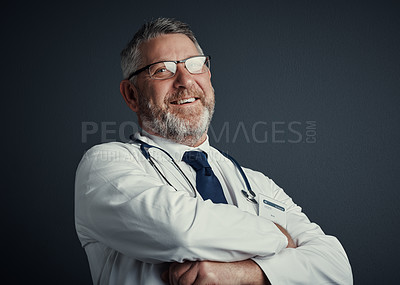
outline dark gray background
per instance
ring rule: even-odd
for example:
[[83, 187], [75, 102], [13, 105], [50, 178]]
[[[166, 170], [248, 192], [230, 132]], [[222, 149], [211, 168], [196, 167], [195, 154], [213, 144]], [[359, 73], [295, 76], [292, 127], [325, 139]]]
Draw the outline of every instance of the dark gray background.
[[[2, 208], [6, 215], [3, 234], [7, 274], [18, 284], [25, 282], [41, 284], [90, 284], [90, 275], [86, 257], [75, 234], [73, 211], [73, 194], [75, 169], [84, 151], [94, 144], [106, 141], [125, 139], [134, 127], [136, 118], [124, 103], [119, 93], [119, 52], [144, 21], [159, 16], [175, 17], [190, 24], [205, 52], [212, 55], [212, 81], [216, 91], [216, 112], [212, 125], [215, 135], [210, 138], [214, 145], [229, 152], [243, 165], [264, 172], [286, 191], [303, 209], [311, 219], [321, 225], [325, 232], [338, 237], [347, 251], [352, 267], [356, 284], [394, 284], [400, 277], [398, 266], [399, 170], [400, 68], [399, 5], [394, 1], [329, 1], [291, 1], [189, 2], [151, 1], [145, 2], [123, 1], [114, 4], [109, 1], [37, 3], [6, 2], [2, 9], [1, 27], [2, 31], [3, 151], [6, 158]], [[306, 121], [316, 121], [316, 143], [307, 143]], [[82, 135], [82, 125], [86, 122], [97, 125], [99, 130], [85, 139]], [[298, 122], [293, 127], [298, 133], [289, 130], [290, 122]], [[273, 141], [273, 123], [278, 128]]]

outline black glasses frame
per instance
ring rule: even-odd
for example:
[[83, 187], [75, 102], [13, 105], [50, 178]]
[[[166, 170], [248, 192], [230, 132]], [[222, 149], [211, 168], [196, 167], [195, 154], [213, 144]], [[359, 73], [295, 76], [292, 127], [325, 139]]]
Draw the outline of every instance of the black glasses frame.
[[129, 80], [134, 76], [135, 76], [144, 71], [150, 68], [152, 65], [164, 62], [172, 62], [176, 64], [180, 63], [184, 63], [188, 60], [192, 58], [201, 57], [206, 57], [206, 59], [205, 63], [210, 61], [211, 57], [210, 55], [199, 55], [197, 56], [193, 56], [182, 60], [176, 61], [165, 61], [167, 60], [155, 62], [148, 65], [133, 72], [128, 76], [127, 80]]

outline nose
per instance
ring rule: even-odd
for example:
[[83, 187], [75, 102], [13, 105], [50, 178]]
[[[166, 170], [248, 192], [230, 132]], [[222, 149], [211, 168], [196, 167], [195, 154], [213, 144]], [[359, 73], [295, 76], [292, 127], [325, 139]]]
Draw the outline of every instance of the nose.
[[177, 88], [182, 88], [189, 89], [194, 83], [194, 79], [192, 74], [185, 68], [184, 63], [178, 63], [177, 66], [176, 73], [174, 77], [174, 87]]

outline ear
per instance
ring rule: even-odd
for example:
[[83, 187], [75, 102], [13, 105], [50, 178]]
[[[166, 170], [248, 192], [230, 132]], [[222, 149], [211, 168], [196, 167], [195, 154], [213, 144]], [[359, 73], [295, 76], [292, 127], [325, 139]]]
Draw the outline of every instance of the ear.
[[137, 88], [133, 85], [133, 83], [128, 80], [122, 80], [120, 84], [120, 91], [126, 103], [129, 107], [131, 109], [135, 112], [137, 112], [139, 108], [138, 105], [138, 92]]

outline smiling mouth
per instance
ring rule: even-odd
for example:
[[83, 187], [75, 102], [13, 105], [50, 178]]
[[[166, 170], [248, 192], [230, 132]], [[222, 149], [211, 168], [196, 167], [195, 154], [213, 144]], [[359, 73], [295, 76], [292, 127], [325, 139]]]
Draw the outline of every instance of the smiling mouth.
[[180, 99], [182, 100], [172, 101], [171, 104], [178, 105], [188, 104], [193, 102], [199, 99], [200, 98], [196, 98], [192, 97], [194, 98]]

